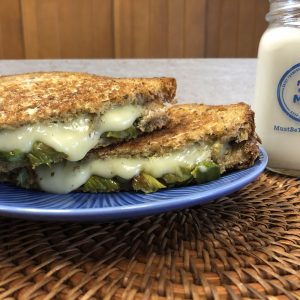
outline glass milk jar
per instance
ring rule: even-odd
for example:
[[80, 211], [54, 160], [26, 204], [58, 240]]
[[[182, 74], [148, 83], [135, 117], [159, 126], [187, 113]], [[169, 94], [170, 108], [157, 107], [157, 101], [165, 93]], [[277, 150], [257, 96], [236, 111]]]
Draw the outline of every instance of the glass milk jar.
[[263, 147], [267, 150], [269, 157], [269, 161], [268, 168], [276, 172], [288, 175], [300, 177], [300, 0], [270, 0], [270, 11], [266, 18], [269, 23], [269, 27], [261, 38], [258, 55], [257, 75], [256, 84], [255, 99], [253, 108], [256, 115], [256, 120], [257, 132], [262, 141]]

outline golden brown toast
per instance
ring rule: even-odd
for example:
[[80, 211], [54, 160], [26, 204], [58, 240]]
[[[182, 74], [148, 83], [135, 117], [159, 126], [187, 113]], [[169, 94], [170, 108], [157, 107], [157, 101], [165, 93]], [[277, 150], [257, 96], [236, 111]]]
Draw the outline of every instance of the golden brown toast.
[[255, 133], [254, 114], [248, 105], [243, 103], [220, 106], [215, 106], [199, 104], [193, 104], [175, 105], [169, 108], [169, 113], [170, 121], [167, 126], [159, 131], [156, 131], [114, 147], [108, 147], [93, 151], [99, 158], [116, 157], [140, 157], [161, 156], [199, 142], [203, 142], [211, 144], [217, 141], [222, 144], [229, 143], [232, 150], [221, 159], [216, 161], [226, 169], [247, 167], [253, 164], [259, 153], [257, 137]]
[[176, 89], [176, 80], [173, 78], [115, 78], [93, 75], [85, 73], [57, 72], [50, 72], [46, 73], [32, 73], [0, 77], [0, 128], [14, 128], [27, 124], [48, 121], [66, 120], [80, 114], [101, 114], [112, 106], [135, 103], [144, 105], [147, 104], [160, 107], [165, 103], [174, 101]]

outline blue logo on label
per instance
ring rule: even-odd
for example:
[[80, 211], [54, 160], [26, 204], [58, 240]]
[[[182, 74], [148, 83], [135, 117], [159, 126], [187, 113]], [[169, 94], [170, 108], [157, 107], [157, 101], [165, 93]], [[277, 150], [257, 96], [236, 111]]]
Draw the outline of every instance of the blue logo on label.
[[283, 76], [278, 84], [277, 95], [280, 107], [289, 117], [296, 121], [300, 122], [300, 72], [300, 63], [299, 63], [288, 70]]

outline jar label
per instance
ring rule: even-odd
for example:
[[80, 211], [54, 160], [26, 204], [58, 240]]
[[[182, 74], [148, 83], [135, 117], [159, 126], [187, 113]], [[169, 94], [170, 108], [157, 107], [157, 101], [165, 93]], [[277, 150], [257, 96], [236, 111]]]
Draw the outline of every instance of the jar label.
[[300, 122], [300, 63], [295, 65], [286, 72], [282, 77], [278, 85], [277, 94], [279, 104], [282, 110], [291, 118], [296, 121]]

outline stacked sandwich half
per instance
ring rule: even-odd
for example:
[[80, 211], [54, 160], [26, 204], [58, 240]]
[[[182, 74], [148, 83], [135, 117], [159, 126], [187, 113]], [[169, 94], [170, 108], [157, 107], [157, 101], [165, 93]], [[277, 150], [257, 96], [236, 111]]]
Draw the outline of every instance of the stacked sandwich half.
[[173, 105], [176, 91], [176, 81], [172, 78], [110, 78], [81, 73], [71, 73], [53, 72], [51, 73], [35, 73], [0, 77], [0, 180], [25, 188], [41, 189], [48, 192], [63, 193], [80, 190], [86, 192], [112, 192], [128, 190], [141, 191], [147, 193], [170, 187], [192, 184], [199, 184], [216, 179], [224, 172], [234, 169], [245, 168], [253, 164], [259, 153], [256, 139], [253, 113], [247, 105], [242, 103], [225, 106], [209, 106], [197, 104]]

